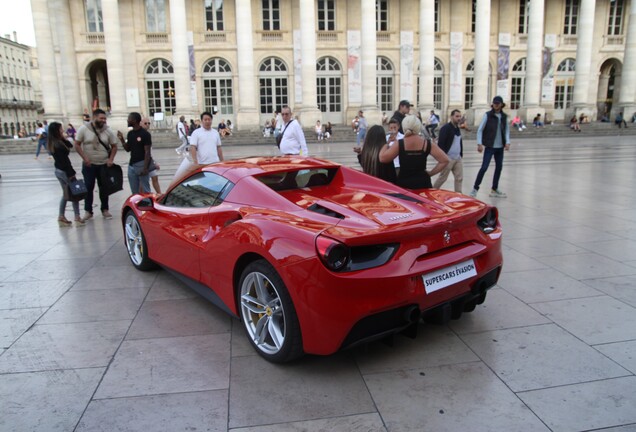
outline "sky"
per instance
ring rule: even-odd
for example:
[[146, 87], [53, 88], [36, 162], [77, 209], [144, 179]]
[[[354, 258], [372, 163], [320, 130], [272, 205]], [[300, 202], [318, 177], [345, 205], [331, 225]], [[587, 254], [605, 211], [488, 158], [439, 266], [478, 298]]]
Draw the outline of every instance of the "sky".
[[13, 32], [16, 30], [19, 43], [31, 46], [36, 46], [31, 9], [31, 0], [0, 0], [0, 27], [0, 36], [4, 37], [7, 33], [13, 41]]

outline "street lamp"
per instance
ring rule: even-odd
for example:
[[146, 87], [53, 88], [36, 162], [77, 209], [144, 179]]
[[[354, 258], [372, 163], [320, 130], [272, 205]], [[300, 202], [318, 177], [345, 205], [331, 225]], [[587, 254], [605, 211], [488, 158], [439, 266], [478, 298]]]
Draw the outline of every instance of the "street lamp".
[[16, 133], [15, 138], [18, 138], [19, 136], [20, 128], [18, 114], [18, 101], [15, 96], [14, 96], [12, 101], [14, 106], [16, 119]]

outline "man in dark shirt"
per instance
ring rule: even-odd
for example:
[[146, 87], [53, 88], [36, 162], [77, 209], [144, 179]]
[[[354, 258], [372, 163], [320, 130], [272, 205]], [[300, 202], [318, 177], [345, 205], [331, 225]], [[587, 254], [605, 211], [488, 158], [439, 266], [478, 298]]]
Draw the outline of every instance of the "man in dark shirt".
[[398, 121], [399, 125], [399, 132], [403, 134], [404, 132], [402, 126], [402, 122], [408, 113], [409, 115], [410, 109], [413, 105], [407, 100], [402, 100], [399, 104], [398, 108], [394, 113], [392, 117]]
[[141, 184], [143, 194], [151, 192], [149, 180], [149, 166], [151, 159], [151, 135], [146, 129], [141, 127], [141, 115], [136, 112], [131, 112], [128, 117], [128, 126], [133, 128], [128, 133], [125, 141], [122, 133], [118, 130], [117, 135], [123, 146], [126, 151], [131, 153], [128, 170], [129, 183], [133, 194], [139, 193]]

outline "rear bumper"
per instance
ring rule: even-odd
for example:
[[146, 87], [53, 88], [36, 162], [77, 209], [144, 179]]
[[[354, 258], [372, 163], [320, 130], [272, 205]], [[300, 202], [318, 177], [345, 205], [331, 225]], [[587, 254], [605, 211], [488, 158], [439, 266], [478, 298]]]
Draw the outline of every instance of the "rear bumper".
[[[344, 347], [351, 346], [398, 332], [410, 326], [421, 317], [437, 320], [459, 314], [468, 303], [478, 304], [484, 301], [486, 291], [497, 283], [503, 261], [499, 242], [495, 242], [476, 255], [459, 257], [458, 262], [468, 259], [473, 259], [478, 273], [473, 277], [430, 293], [426, 292], [422, 276], [428, 272], [419, 268], [405, 274], [381, 267], [358, 272], [337, 274], [327, 271], [317, 258], [280, 269], [293, 301], [301, 327], [304, 351], [311, 354], [329, 355]], [[442, 268], [448, 265], [448, 257], [439, 256], [426, 263], [433, 269]]]
[[497, 267], [476, 280], [469, 292], [457, 298], [448, 301], [426, 310], [421, 310], [417, 304], [408, 305], [367, 316], [356, 323], [350, 331], [342, 344], [341, 348], [348, 348], [375, 340], [394, 334], [399, 333], [418, 323], [421, 317], [426, 321], [434, 321], [440, 323], [446, 322], [452, 319], [458, 319], [465, 310], [472, 310], [474, 306], [484, 302], [487, 291], [496, 284], [501, 271], [501, 267]]

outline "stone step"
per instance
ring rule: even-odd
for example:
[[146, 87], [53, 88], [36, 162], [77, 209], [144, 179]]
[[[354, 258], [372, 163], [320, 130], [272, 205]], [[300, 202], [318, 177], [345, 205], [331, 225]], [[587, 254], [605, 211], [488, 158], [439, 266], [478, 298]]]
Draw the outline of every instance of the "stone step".
[[[612, 123], [595, 123], [581, 125], [582, 132], [577, 133], [569, 129], [568, 125], [560, 124], [554, 124], [541, 128], [530, 127], [521, 132], [512, 128], [511, 135], [512, 142], [520, 139], [566, 137], [574, 134], [582, 136], [603, 136], [636, 135], [636, 124], [630, 123], [627, 129], [619, 129]], [[243, 132], [237, 131], [234, 135], [223, 138], [223, 145], [229, 146], [240, 145], [257, 145], [272, 146], [276, 145], [274, 137], [263, 137], [262, 133], [247, 131]], [[35, 153], [37, 143], [28, 138], [21, 139], [0, 139], [0, 154], [20, 154]], [[151, 130], [153, 141], [153, 146], [160, 148], [178, 147], [179, 141], [173, 130]], [[356, 135], [349, 126], [334, 126], [332, 138], [327, 142], [351, 144], [356, 142]], [[468, 131], [463, 131], [464, 141], [474, 141], [476, 137], [476, 127]], [[305, 129], [305, 135], [308, 144], [318, 142], [312, 129]]]

